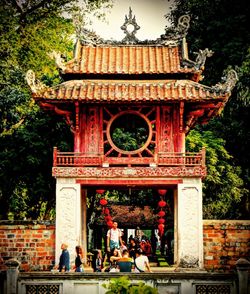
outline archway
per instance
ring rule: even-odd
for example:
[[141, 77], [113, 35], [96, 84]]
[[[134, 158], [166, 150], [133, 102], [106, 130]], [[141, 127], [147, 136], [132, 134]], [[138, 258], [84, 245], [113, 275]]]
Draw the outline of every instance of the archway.
[[[123, 239], [128, 246], [130, 237], [135, 238], [138, 244], [142, 247], [147, 240], [151, 247], [146, 253], [151, 261], [157, 261], [157, 256], [165, 260], [165, 265], [172, 265], [174, 262], [175, 240], [174, 235], [175, 209], [174, 192], [176, 188], [172, 187], [169, 189], [158, 189], [155, 187], [150, 187], [146, 188], [141, 186], [130, 188], [116, 186], [118, 187], [98, 187], [98, 190], [91, 186], [87, 190], [87, 203], [88, 207], [87, 214], [87, 237], [88, 235], [87, 248], [89, 252], [92, 249], [101, 249], [104, 253], [106, 249], [106, 235], [109, 225], [112, 220], [118, 222], [120, 228], [123, 232]], [[163, 232], [160, 232], [158, 225], [163, 226]], [[138, 229], [141, 237], [137, 238]]]

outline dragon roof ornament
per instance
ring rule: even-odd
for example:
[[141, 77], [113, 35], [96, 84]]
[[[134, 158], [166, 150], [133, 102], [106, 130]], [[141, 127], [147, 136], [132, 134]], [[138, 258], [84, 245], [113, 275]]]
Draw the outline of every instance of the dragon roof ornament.
[[45, 91], [48, 87], [40, 81], [36, 79], [34, 71], [30, 70], [28, 70], [25, 77], [27, 82], [31, 89], [32, 93], [36, 93], [34, 94], [40, 93]]
[[50, 53], [48, 53], [48, 55], [50, 58], [55, 60], [55, 65], [56, 63], [57, 68], [64, 71], [66, 68], [66, 66], [64, 58], [63, 58], [61, 53], [59, 52], [53, 51]]
[[222, 77], [222, 82], [217, 83], [216, 85], [212, 87], [214, 90], [219, 91], [226, 92], [230, 93], [231, 91], [235, 86], [238, 80], [238, 76], [236, 71], [231, 69], [227, 72], [226, 76]]

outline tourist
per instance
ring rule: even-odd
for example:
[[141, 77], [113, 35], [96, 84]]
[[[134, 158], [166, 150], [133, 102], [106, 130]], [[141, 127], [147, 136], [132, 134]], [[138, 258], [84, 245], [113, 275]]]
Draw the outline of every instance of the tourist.
[[75, 272], [84, 272], [83, 261], [83, 251], [82, 247], [78, 245], [78, 246], [75, 247], [76, 252], [75, 265]]
[[125, 249], [122, 254], [122, 258], [120, 258], [117, 262], [118, 270], [121, 272], [131, 272], [133, 263], [133, 259], [129, 257], [129, 253], [127, 249]]
[[126, 250], [128, 249], [124, 240], [122, 240], [122, 243], [120, 249], [121, 253], [125, 252], [123, 251]]
[[142, 254], [143, 252], [141, 248], [138, 248], [136, 251], [136, 257], [134, 263], [135, 269], [134, 267], [134, 272], [138, 273], [143, 272], [145, 272], [146, 267], [149, 272], [152, 272], [150, 267], [148, 257]]
[[70, 258], [69, 253], [67, 247], [68, 249], [68, 245], [64, 243], [61, 246], [62, 252], [60, 256], [59, 263], [59, 272], [66, 271], [64, 272], [69, 272], [70, 268]]
[[104, 269], [104, 271], [109, 272], [116, 272], [117, 270], [117, 261], [122, 258], [122, 256], [120, 250], [116, 248], [113, 248], [111, 251], [110, 259], [109, 259], [110, 261], [109, 266]]
[[94, 251], [94, 255], [92, 257], [92, 268], [94, 272], [102, 272], [102, 264], [103, 266], [102, 259], [102, 254], [101, 250], [97, 249], [95, 250]]
[[136, 257], [136, 251], [138, 247], [134, 238], [133, 237], [130, 241], [130, 243], [128, 247], [129, 255], [131, 258], [135, 259]]
[[107, 251], [109, 252], [115, 248], [120, 248], [120, 243], [122, 246], [122, 237], [121, 239], [122, 234], [121, 230], [118, 228], [118, 224], [117, 222], [113, 222], [113, 224], [112, 228], [108, 230], [107, 235]]
[[157, 244], [158, 240], [156, 236], [154, 231], [153, 231], [151, 236], [151, 240], [152, 252], [153, 255], [156, 255]]
[[151, 256], [152, 254], [152, 247], [150, 242], [149, 239], [147, 239], [144, 246], [144, 251], [146, 256]]

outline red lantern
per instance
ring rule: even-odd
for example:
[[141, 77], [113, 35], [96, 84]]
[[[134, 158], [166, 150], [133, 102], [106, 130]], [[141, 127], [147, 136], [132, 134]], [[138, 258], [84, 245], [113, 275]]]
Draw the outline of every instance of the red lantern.
[[112, 221], [108, 221], [107, 224], [108, 227], [111, 228], [113, 227], [113, 222]]
[[159, 188], [158, 193], [160, 196], [165, 196], [167, 192], [167, 190], [165, 189], [160, 189]]
[[110, 215], [106, 215], [108, 216], [104, 216], [106, 217], [104, 218], [106, 222], [112, 221], [112, 217]]
[[110, 214], [110, 210], [107, 208], [104, 209], [104, 214], [107, 215], [109, 215]]
[[159, 219], [158, 220], [159, 225], [160, 224], [164, 224], [165, 223], [165, 219], [161, 218]]
[[160, 237], [162, 237], [164, 233], [164, 226], [165, 228], [164, 224], [159, 224], [158, 227], [158, 233]]
[[166, 206], [167, 203], [163, 200], [162, 200], [158, 202], [158, 206], [162, 208]]
[[96, 194], [97, 193], [102, 195], [105, 191], [106, 190], [96, 190]]
[[158, 216], [161, 217], [165, 216], [165, 212], [161, 210], [161, 211], [158, 212]]
[[108, 202], [107, 201], [105, 198], [101, 198], [103, 199], [100, 199], [100, 204], [103, 206], [107, 205]]

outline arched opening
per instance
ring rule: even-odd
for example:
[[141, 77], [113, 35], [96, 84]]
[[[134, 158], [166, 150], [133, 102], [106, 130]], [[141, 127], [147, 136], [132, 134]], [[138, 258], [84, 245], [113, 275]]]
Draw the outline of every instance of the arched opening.
[[[101, 249], [105, 254], [106, 248], [106, 236], [110, 225], [110, 221], [114, 221], [118, 222], [118, 227], [122, 230], [123, 234], [122, 238], [128, 247], [130, 239], [134, 238], [139, 246], [144, 249], [146, 254], [151, 262], [156, 266], [170, 266], [174, 264], [174, 252], [175, 248], [174, 231], [174, 201], [174, 187], [168, 190], [155, 188], [135, 187], [131, 188], [130, 187], [108, 187], [88, 188], [87, 193], [87, 232], [88, 240], [87, 245], [88, 251], [95, 249]], [[159, 224], [163, 225], [163, 233], [159, 229]], [[150, 244], [150, 249], [147, 248], [146, 241]]]

